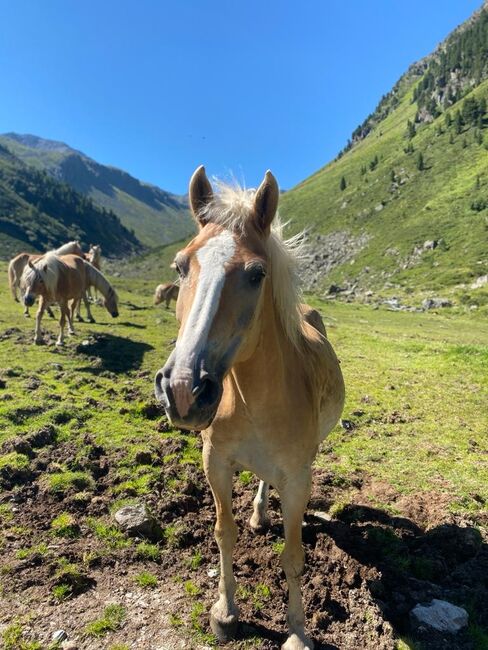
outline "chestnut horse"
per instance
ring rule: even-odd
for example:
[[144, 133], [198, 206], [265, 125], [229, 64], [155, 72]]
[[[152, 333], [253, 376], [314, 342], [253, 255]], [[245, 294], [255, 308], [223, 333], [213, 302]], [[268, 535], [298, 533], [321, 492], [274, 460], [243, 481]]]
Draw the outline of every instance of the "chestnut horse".
[[303, 570], [302, 521], [311, 490], [311, 466], [321, 441], [337, 423], [344, 405], [344, 385], [339, 362], [330, 344], [318, 312], [301, 304], [298, 290], [296, 241], [284, 242], [277, 219], [273, 228], [279, 197], [278, 184], [269, 170], [257, 191], [234, 189], [223, 185], [215, 196], [202, 166], [191, 178], [189, 193], [191, 208], [200, 230], [195, 238], [176, 255], [175, 262], [181, 281], [176, 313], [181, 325], [175, 348], [155, 379], [155, 393], [175, 427], [202, 430], [204, 468], [216, 505], [215, 535], [220, 551], [219, 597], [211, 610], [210, 627], [222, 642], [234, 636], [239, 613], [234, 600], [236, 585], [232, 567], [232, 553], [238, 535], [232, 512], [232, 476], [237, 470], [252, 470], [261, 480], [250, 523], [254, 530], [268, 525], [267, 505], [269, 484], [278, 491], [282, 506], [285, 546], [280, 560], [288, 583], [288, 638], [282, 647], [287, 650], [306, 650], [314, 646], [305, 633], [305, 618], [301, 592], [301, 575]]
[[[19, 302], [17, 291], [20, 287], [20, 281], [24, 270], [29, 260], [34, 261], [40, 259], [43, 254], [34, 254], [23, 252], [14, 257], [9, 263], [8, 270], [9, 286], [13, 297], [16, 302]], [[57, 255], [74, 254], [83, 256], [81, 246], [79, 241], [72, 241], [63, 245], [54, 251]], [[29, 318], [29, 308], [24, 305], [24, 315]], [[47, 309], [51, 316], [54, 317], [49, 307]]]
[[154, 298], [154, 305], [157, 305], [165, 301], [166, 309], [168, 309], [172, 299], [176, 301], [178, 297], [179, 289], [179, 285], [172, 283], [167, 283], [165, 284], [161, 284], [157, 286], [155, 291]]
[[57, 256], [54, 252], [50, 252], [34, 262], [30, 261], [24, 270], [21, 280], [21, 289], [23, 293], [23, 301], [26, 306], [31, 306], [35, 303], [36, 297], [40, 298], [39, 307], [36, 317], [35, 336], [34, 343], [42, 343], [42, 336], [40, 326], [44, 311], [49, 303], [57, 302], [61, 311], [59, 336], [56, 345], [64, 345], [64, 329], [67, 318], [69, 327], [69, 333], [74, 335], [73, 320], [74, 312], [79, 301], [83, 296], [89, 286], [94, 286], [101, 292], [105, 299], [104, 304], [108, 312], [114, 317], [118, 316], [117, 295], [112, 287], [103, 275], [88, 262], [76, 255]]

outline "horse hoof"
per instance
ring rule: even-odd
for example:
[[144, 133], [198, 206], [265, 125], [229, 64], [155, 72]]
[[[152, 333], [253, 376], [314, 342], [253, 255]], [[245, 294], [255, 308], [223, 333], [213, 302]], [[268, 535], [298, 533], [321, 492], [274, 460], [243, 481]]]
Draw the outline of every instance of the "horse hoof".
[[78, 315], [77, 314], [76, 319], [79, 322], [84, 322], [84, 320], [82, 316]]
[[264, 534], [269, 528], [271, 524], [269, 517], [261, 517], [253, 515], [249, 522], [252, 531], [257, 534]]
[[34, 344], [37, 345], [42, 345], [44, 342], [42, 338], [38, 339], [34, 339]]
[[286, 640], [286, 642], [281, 646], [281, 650], [314, 650], [314, 644], [312, 640], [308, 638], [304, 635], [298, 635], [294, 633]]
[[89, 321], [90, 323], [94, 323], [96, 322], [94, 318], [92, 316], [90, 319], [89, 317]]
[[24, 317], [26, 318], [30, 318], [30, 314], [28, 313], [24, 313]]
[[56, 346], [59, 347], [63, 347], [64, 345], [64, 341], [58, 341], [60, 340], [56, 341]]
[[238, 622], [238, 617], [234, 615], [225, 616], [225, 620], [218, 620], [212, 612], [210, 615], [210, 626], [212, 631], [220, 643], [225, 643], [229, 642], [235, 638], [237, 632]]

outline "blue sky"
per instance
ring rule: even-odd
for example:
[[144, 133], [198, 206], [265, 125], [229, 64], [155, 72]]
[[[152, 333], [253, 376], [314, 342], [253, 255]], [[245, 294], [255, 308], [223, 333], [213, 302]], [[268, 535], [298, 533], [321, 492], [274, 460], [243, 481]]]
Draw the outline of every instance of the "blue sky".
[[209, 174], [227, 175], [231, 172], [250, 187], [259, 183], [265, 170], [271, 167], [283, 188], [291, 187], [333, 158], [353, 131], [412, 62], [429, 53], [448, 33], [481, 5], [481, 0], [348, 0], [250, 0], [244, 2], [217, 0], [0, 0], [0, 132], [14, 131], [62, 140], [101, 162], [121, 167], [138, 177], [174, 192], [185, 193], [190, 174], [198, 164], [205, 164]]

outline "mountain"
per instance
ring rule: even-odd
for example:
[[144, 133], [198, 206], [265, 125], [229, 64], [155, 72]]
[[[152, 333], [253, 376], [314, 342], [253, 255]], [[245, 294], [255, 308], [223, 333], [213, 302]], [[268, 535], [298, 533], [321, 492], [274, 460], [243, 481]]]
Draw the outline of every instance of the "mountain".
[[6, 147], [23, 162], [46, 172], [55, 179], [66, 183], [78, 192], [91, 198], [98, 207], [115, 212], [126, 227], [133, 230], [140, 241], [148, 246], [155, 246], [179, 240], [193, 232], [193, 222], [188, 212], [186, 198], [172, 194], [152, 185], [145, 183], [117, 168], [100, 164], [82, 153], [61, 142], [44, 139], [34, 135], [9, 133], [0, 136], [0, 144]]
[[79, 239], [86, 249], [90, 242], [101, 244], [105, 256], [125, 256], [142, 251], [143, 247], [134, 234], [126, 228], [112, 211], [97, 207], [91, 199], [78, 193], [66, 184], [55, 180], [46, 173], [26, 164], [20, 160], [8, 149], [0, 144], [0, 256], [6, 258], [24, 250], [44, 251], [55, 247], [74, 239]]
[[374, 290], [400, 294], [446, 292], [460, 293], [460, 301], [488, 303], [487, 290], [469, 291], [472, 282], [488, 273], [488, 6], [487, 2], [471, 18], [458, 28], [430, 55], [412, 66], [380, 101], [376, 109], [353, 133], [345, 149], [331, 162], [284, 195], [279, 208], [294, 230], [304, 229], [309, 232], [307, 280], [309, 288], [324, 291], [333, 284], [362, 294]]

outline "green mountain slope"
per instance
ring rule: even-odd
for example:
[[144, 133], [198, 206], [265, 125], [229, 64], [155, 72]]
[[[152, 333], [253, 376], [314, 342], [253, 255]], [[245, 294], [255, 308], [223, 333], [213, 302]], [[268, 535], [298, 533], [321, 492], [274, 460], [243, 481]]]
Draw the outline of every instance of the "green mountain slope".
[[486, 111], [488, 96], [488, 12], [485, 8], [460, 27], [429, 57], [411, 67], [363, 124], [353, 133], [352, 140], [338, 158], [282, 196], [281, 211], [295, 230], [310, 230], [311, 264], [316, 273], [315, 288], [323, 289], [332, 283], [357, 287], [356, 292], [387, 287], [397, 293], [433, 292], [463, 284], [467, 289], [474, 279], [488, 273], [488, 115]]
[[126, 227], [133, 230], [138, 238], [147, 246], [166, 244], [180, 239], [193, 231], [193, 223], [188, 213], [186, 199], [140, 181], [122, 170], [109, 166], [101, 165], [84, 154], [63, 143], [45, 139], [32, 135], [24, 135], [9, 133], [0, 137], [0, 142], [26, 163], [46, 172], [55, 179], [63, 181], [79, 192], [91, 198], [96, 205], [116, 213]]
[[112, 212], [95, 206], [92, 200], [76, 192], [66, 184], [56, 181], [45, 173], [23, 163], [6, 148], [0, 145], [0, 256], [5, 258], [24, 250], [37, 250], [41, 251], [56, 247], [70, 240], [79, 239], [86, 247], [91, 241], [101, 244], [104, 254], [115, 256], [127, 255], [140, 251], [142, 246], [133, 233], [123, 226], [117, 216]]

